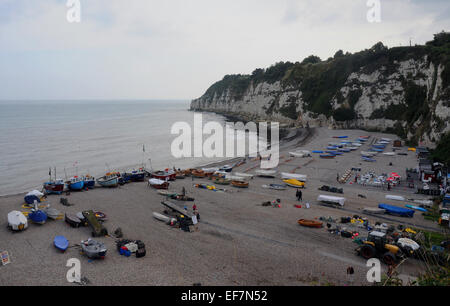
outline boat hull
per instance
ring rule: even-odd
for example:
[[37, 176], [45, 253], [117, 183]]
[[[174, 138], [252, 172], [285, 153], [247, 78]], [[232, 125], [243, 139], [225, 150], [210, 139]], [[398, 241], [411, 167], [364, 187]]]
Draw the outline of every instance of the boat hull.
[[301, 220], [298, 220], [299, 225], [306, 227], [315, 228], [321, 228], [323, 224], [324, 223], [313, 220], [299, 219]]
[[119, 184], [119, 178], [117, 177], [113, 178], [107, 179], [101, 179], [97, 180], [97, 182], [100, 186], [105, 187], [117, 187]]

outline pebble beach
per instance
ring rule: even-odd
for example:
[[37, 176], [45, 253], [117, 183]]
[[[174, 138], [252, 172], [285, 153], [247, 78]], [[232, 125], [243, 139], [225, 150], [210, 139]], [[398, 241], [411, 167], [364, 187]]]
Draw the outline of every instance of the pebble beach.
[[[15, 234], [6, 228], [6, 215], [13, 210], [21, 210], [24, 194], [0, 197], [0, 215], [4, 216], [0, 230], [0, 249], [9, 252], [11, 263], [0, 267], [0, 285], [77, 285], [67, 282], [67, 259], [78, 258], [81, 262], [81, 274], [93, 285], [191, 285], [197, 283], [207, 285], [349, 285], [345, 269], [351, 265], [355, 270], [354, 285], [372, 285], [366, 281], [367, 268], [365, 260], [355, 254], [356, 244], [347, 238], [331, 234], [325, 228], [317, 229], [298, 226], [298, 219], [317, 219], [323, 216], [337, 218], [356, 215], [367, 217], [373, 224], [377, 221], [392, 225], [402, 225], [438, 231], [438, 224], [425, 220], [418, 211], [412, 219], [383, 215], [367, 215], [361, 210], [365, 207], [378, 207], [379, 202], [401, 206], [405, 203], [385, 200], [385, 195], [399, 195], [407, 198], [426, 199], [430, 197], [414, 194], [414, 190], [401, 185], [389, 191], [379, 188], [347, 183], [339, 184], [335, 177], [354, 167], [361, 168], [361, 173], [372, 171], [381, 174], [395, 171], [404, 177], [406, 168], [416, 168], [417, 160], [414, 152], [408, 152], [406, 146], [401, 149], [407, 156], [377, 156], [375, 163], [361, 161], [360, 151], [367, 151], [369, 144], [365, 144], [360, 149], [332, 159], [322, 159], [315, 153], [312, 157], [300, 158], [289, 157], [289, 152], [295, 150], [324, 150], [330, 142], [336, 141], [332, 136], [347, 135], [351, 140], [366, 134], [372, 139], [388, 138], [397, 139], [394, 135], [356, 130], [332, 130], [324, 128], [314, 128], [310, 136], [291, 139], [281, 145], [279, 171], [308, 175], [306, 187], [303, 191], [303, 202], [298, 202], [295, 197], [296, 188], [279, 191], [264, 189], [262, 185], [282, 182], [279, 176], [273, 179], [257, 177], [251, 179], [249, 189], [241, 189], [230, 186], [216, 186], [227, 190], [217, 191], [195, 188], [193, 184], [212, 184], [210, 180], [188, 177], [170, 183], [169, 191], [178, 192], [184, 187], [189, 197], [195, 198], [194, 202], [172, 201], [191, 210], [196, 203], [201, 218], [194, 231], [186, 232], [169, 226], [153, 218], [152, 213], [165, 211], [161, 202], [166, 198], [143, 182], [132, 183], [112, 189], [98, 187], [88, 191], [72, 192], [68, 195], [49, 195], [43, 204], [48, 204], [64, 213], [74, 213], [91, 209], [104, 212], [108, 219], [104, 224], [110, 233], [120, 226], [125, 238], [142, 240], [146, 244], [147, 254], [142, 258], [120, 256], [115, 247], [115, 238], [111, 236], [96, 238], [109, 248], [104, 260], [90, 260], [80, 253], [79, 247], [71, 247], [63, 254], [52, 246], [55, 235], [64, 235], [73, 246], [90, 237], [91, 230], [87, 227], [73, 228], [62, 220], [48, 221], [43, 225], [29, 224], [29, 229]], [[424, 268], [422, 262], [412, 259], [399, 266], [399, 274], [406, 279], [412, 279]], [[346, 197], [345, 206], [341, 209], [319, 205], [316, 199], [321, 194]], [[251, 160], [232, 171], [253, 174], [260, 162]], [[318, 190], [324, 184], [344, 189], [344, 194], [338, 195]], [[261, 203], [281, 199], [281, 208], [261, 206]], [[60, 197], [66, 197], [73, 206], [66, 207], [60, 204]], [[309, 209], [304, 208], [306, 203], [311, 204]], [[391, 143], [385, 151], [391, 151]]]

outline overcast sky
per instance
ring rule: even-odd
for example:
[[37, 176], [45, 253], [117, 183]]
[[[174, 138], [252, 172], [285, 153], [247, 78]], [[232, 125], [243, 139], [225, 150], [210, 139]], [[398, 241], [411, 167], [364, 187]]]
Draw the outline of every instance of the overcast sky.
[[311, 53], [325, 59], [333, 55], [338, 49], [353, 52], [370, 47], [380, 40], [388, 46], [408, 45], [410, 37], [414, 43], [421, 44], [432, 39], [434, 33], [450, 29], [450, 0], [381, 0], [381, 23], [368, 23], [366, 16], [369, 9], [366, 0], [160, 0], [81, 0], [81, 23], [69, 23], [66, 18], [67, 11], [66, 0], [0, 0], [0, 99], [191, 99], [201, 96], [210, 85], [227, 74], [250, 73], [256, 68], [265, 68], [278, 61], [300, 61]]

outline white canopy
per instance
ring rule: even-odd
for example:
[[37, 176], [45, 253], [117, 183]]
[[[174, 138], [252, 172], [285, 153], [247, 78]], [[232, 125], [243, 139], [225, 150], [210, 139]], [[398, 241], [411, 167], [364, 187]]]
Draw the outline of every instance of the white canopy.
[[342, 197], [329, 196], [325, 195], [319, 195], [317, 199], [317, 201], [322, 202], [337, 204], [344, 206], [345, 202], [346, 199]]
[[30, 192], [26, 194], [26, 196], [30, 196], [33, 195], [38, 197], [39, 198], [43, 197], [44, 195], [44, 194], [37, 190], [34, 190], [30, 191]]
[[406, 200], [403, 196], [387, 195], [384, 197], [387, 199], [399, 201], [406, 201]]
[[151, 178], [153, 179], [149, 179], [149, 183], [152, 185], [160, 185], [165, 183], [165, 181], [159, 179]]

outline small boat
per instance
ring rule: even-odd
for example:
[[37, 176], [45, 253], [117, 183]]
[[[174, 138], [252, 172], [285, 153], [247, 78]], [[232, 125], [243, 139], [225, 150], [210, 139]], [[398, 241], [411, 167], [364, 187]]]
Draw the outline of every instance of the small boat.
[[362, 156], [362, 160], [368, 162], [376, 162], [376, 160], [372, 158], [364, 156]]
[[167, 168], [164, 170], [162, 170], [154, 172], [151, 173], [151, 178], [153, 178], [161, 180], [166, 181], [166, 180], [173, 181], [176, 179], [176, 172]]
[[283, 172], [281, 174], [281, 178], [284, 179], [295, 179], [302, 182], [306, 182], [307, 178], [307, 175], [291, 173], [287, 173]]
[[351, 150], [349, 151], [354, 151], [360, 148], [356, 146], [348, 146], [347, 149]]
[[345, 153], [341, 152], [336, 151], [329, 154], [331, 154], [336, 156], [340, 155], [339, 156], [344, 154]]
[[342, 152], [347, 153], [351, 151], [350, 149], [346, 148], [345, 148], [338, 149], [338, 152]]
[[335, 150], [337, 151], [338, 147], [336, 146], [328, 146], [327, 149], [328, 150], [336, 151]]
[[389, 195], [385, 195], [385, 198], [391, 200], [402, 201], [406, 201], [406, 200], [403, 196]]
[[86, 241], [81, 241], [81, 248], [84, 254], [89, 258], [94, 259], [98, 258], [103, 259], [106, 255], [107, 249], [103, 243], [97, 241], [90, 238]]
[[69, 224], [71, 227], [78, 228], [82, 223], [82, 221], [75, 215], [70, 213], [66, 213], [65, 216], [65, 222]]
[[45, 224], [46, 220], [47, 220], [47, 216], [42, 210], [36, 209], [32, 209], [32, 210], [28, 215], [29, 219], [38, 224]]
[[371, 207], [367, 207], [363, 208], [363, 210], [364, 213], [373, 214], [384, 214], [385, 212], [385, 210], [380, 208]]
[[318, 154], [322, 154], [325, 152], [320, 150], [319, 150], [316, 150], [312, 151], [312, 153]]
[[64, 190], [65, 185], [64, 180], [60, 179], [56, 179], [58, 180], [51, 180], [43, 184], [43, 187], [46, 193], [51, 194], [61, 194]]
[[356, 142], [352, 142], [351, 145], [356, 147], [360, 147], [363, 145], [360, 143]]
[[316, 228], [322, 228], [323, 223], [318, 221], [312, 220], [301, 219], [299, 220], [298, 221], [299, 225], [307, 227]]
[[275, 178], [275, 176], [277, 172], [276, 170], [255, 170], [255, 174], [260, 177], [269, 178]]
[[266, 188], [276, 190], [285, 190], [287, 189], [287, 185], [285, 184], [270, 184], [268, 185], [262, 185], [263, 188]]
[[397, 154], [394, 152], [386, 152], [381, 154], [389, 156], [394, 156]]
[[344, 206], [345, 204], [346, 199], [342, 197], [338, 197], [325, 195], [319, 195], [317, 199], [318, 202], [321, 202], [327, 204]]
[[349, 137], [347, 136], [333, 136], [333, 138], [342, 139], [346, 139]]
[[176, 171], [176, 173], [175, 178], [178, 179], [185, 179], [186, 177], [185, 173], [183, 172], [185, 171]]
[[372, 145], [372, 148], [379, 149], [384, 149], [387, 147], [383, 145]]
[[151, 180], [150, 178], [148, 182], [149, 186], [150, 186], [156, 189], [165, 189], [167, 190], [169, 186], [169, 182], [158, 179], [152, 178]]
[[232, 171], [233, 167], [229, 165], [226, 165], [222, 166], [219, 170], [219, 171], [230, 172]]
[[47, 207], [41, 210], [46, 214], [48, 218], [55, 220], [61, 219], [62, 217], [62, 213], [56, 209], [55, 208]]
[[32, 203], [33, 205], [35, 201], [38, 203], [42, 202], [41, 201], [40, 199], [45, 195], [37, 190], [33, 190], [31, 191], [25, 195], [24, 199], [25, 203], [31, 205]]
[[362, 156], [373, 156], [377, 155], [377, 152], [372, 152], [362, 151], [360, 152]]
[[253, 179], [254, 175], [246, 173], [242, 173], [236, 172], [238, 173], [234, 173], [234, 175], [239, 177], [244, 178]]
[[129, 180], [133, 182], [144, 181], [146, 173], [143, 168], [140, 168], [137, 170], [134, 169], [128, 172], [125, 172], [125, 176], [129, 178]]
[[153, 217], [158, 220], [164, 222], [168, 224], [174, 221], [176, 221], [176, 219], [159, 213], [155, 212], [153, 212]]
[[193, 170], [191, 173], [192, 176], [196, 178], [204, 178], [206, 177], [206, 173], [202, 170]]
[[417, 206], [406, 204], [405, 207], [416, 210], [424, 212], [428, 212], [428, 210], [424, 208]]
[[69, 246], [69, 241], [63, 236], [56, 236], [54, 239], [54, 246], [59, 250], [63, 252], [65, 252]]
[[95, 178], [88, 174], [84, 176], [83, 179], [84, 184], [84, 188], [91, 189], [89, 188], [94, 188], [95, 186]]
[[384, 152], [384, 150], [383, 149], [371, 148], [370, 151], [375, 152]]
[[379, 204], [379, 206], [378, 207], [383, 209], [389, 214], [398, 215], [406, 217], [413, 217], [415, 211], [410, 209], [399, 207], [387, 204]]
[[170, 197], [178, 195], [176, 194], [178, 193], [170, 192], [167, 190], [158, 190], [157, 193], [161, 195]]
[[232, 181], [231, 184], [232, 186], [240, 188], [247, 188], [249, 187], [249, 183], [248, 182], [240, 181]]
[[229, 185], [231, 182], [231, 180], [221, 177], [217, 177], [213, 179], [213, 182], [217, 184], [224, 185]]
[[290, 156], [295, 157], [299, 157], [303, 158], [305, 157], [309, 157], [311, 156], [311, 152], [306, 150], [297, 150], [299, 151], [289, 152], [289, 154]]
[[109, 172], [111, 173], [106, 173], [106, 175], [98, 179], [97, 178], [97, 182], [100, 186], [105, 187], [117, 187], [119, 184], [119, 175], [118, 177], [117, 173]]
[[296, 179], [286, 179], [282, 181], [288, 185], [288, 186], [298, 188], [303, 188], [305, 187], [305, 183], [300, 181]]
[[12, 211], [7, 215], [8, 225], [8, 226], [11, 230], [16, 231], [20, 231], [25, 230], [28, 226], [28, 221], [24, 214], [22, 212], [18, 211]]
[[320, 158], [329, 159], [331, 159], [336, 157], [336, 155], [332, 154], [322, 154], [321, 153]]
[[82, 190], [84, 187], [84, 183], [83, 179], [77, 176], [72, 176], [67, 183], [70, 190]]

